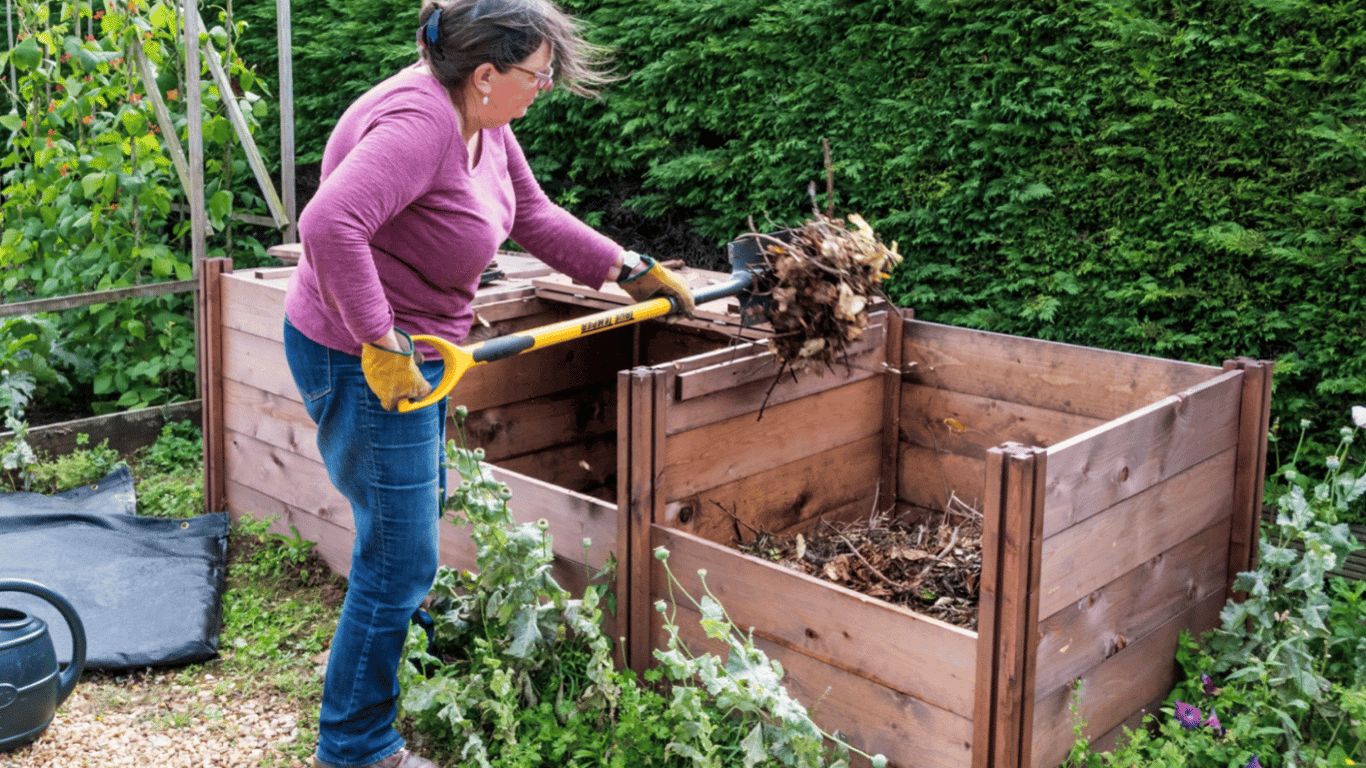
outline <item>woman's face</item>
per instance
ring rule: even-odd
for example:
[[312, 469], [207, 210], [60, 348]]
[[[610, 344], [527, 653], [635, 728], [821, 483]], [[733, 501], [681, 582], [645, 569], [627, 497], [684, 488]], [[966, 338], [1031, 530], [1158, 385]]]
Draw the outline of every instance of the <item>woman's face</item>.
[[553, 87], [552, 74], [552, 50], [549, 42], [543, 42], [537, 50], [521, 62], [504, 73], [493, 70], [488, 77], [488, 90], [489, 103], [482, 106], [485, 127], [493, 127], [523, 116], [540, 92]]

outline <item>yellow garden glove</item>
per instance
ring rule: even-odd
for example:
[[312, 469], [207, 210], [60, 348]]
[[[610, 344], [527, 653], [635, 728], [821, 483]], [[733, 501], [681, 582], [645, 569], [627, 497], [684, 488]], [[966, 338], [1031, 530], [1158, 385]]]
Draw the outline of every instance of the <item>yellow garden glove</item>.
[[638, 303], [663, 293], [676, 299], [679, 307], [686, 316], [693, 317], [695, 304], [690, 288], [681, 277], [661, 265], [649, 256], [626, 252], [623, 275], [618, 280], [618, 284]]
[[394, 410], [402, 399], [418, 400], [429, 394], [432, 389], [417, 367], [422, 358], [415, 351], [411, 336], [400, 329], [394, 328], [401, 340], [406, 341], [407, 351], [394, 350], [368, 343], [363, 345], [361, 359], [364, 376], [370, 388], [379, 399], [383, 408], [388, 411]]

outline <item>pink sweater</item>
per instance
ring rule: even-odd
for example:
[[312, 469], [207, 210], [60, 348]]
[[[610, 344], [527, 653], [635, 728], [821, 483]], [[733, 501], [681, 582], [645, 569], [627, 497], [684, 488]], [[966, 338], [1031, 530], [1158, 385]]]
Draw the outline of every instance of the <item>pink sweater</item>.
[[594, 288], [601, 286], [620, 247], [550, 201], [533, 177], [521, 149], [509, 127], [483, 130], [480, 162], [471, 170], [457, 115], [443, 87], [425, 71], [411, 66], [376, 86], [347, 109], [330, 136], [322, 161], [322, 184], [300, 217], [299, 230], [305, 253], [288, 286], [285, 305], [290, 322], [312, 341], [357, 356], [363, 343], [379, 339], [393, 326], [458, 342], [467, 335], [474, 315], [470, 307], [480, 276], [508, 237], [551, 267]]

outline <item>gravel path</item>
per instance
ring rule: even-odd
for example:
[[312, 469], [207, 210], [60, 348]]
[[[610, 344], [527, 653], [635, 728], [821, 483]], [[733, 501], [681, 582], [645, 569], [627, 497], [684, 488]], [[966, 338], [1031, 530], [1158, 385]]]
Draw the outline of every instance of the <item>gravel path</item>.
[[59, 710], [48, 730], [31, 745], [0, 755], [0, 768], [227, 768], [257, 768], [261, 766], [302, 766], [300, 755], [308, 755], [316, 739], [312, 720], [316, 715], [277, 691], [245, 696], [204, 668], [191, 673], [181, 670], [154, 670], [118, 675], [86, 675]]

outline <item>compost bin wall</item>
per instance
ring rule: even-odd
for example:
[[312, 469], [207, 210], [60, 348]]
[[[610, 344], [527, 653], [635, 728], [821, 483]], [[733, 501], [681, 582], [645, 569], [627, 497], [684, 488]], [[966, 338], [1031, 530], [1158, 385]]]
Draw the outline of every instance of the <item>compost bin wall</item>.
[[[905, 319], [893, 322], [849, 368], [819, 375], [781, 376], [772, 357], [713, 354], [622, 374], [624, 493], [629, 493], [630, 631], [632, 665], [640, 667], [669, 640], [653, 603], [673, 598], [664, 564], [648, 559], [656, 546], [669, 548], [668, 568], [694, 597], [703, 593], [697, 569], [706, 569], [706, 587], [788, 672], [788, 685], [827, 729], [838, 729], [862, 750], [884, 753], [897, 766], [1052, 766], [1062, 761], [1073, 738], [1068, 699], [1074, 678], [1085, 682], [1080, 704], [1090, 737], [1103, 741], [1171, 689], [1178, 630], [1213, 627], [1231, 575], [1250, 564], [1264, 456], [1270, 365], [1245, 360], [1217, 368], [965, 330]], [[792, 534], [818, 519], [850, 521], [878, 512], [944, 508], [952, 494], [983, 512], [985, 523], [978, 631], [964, 630], [779, 567], [726, 545], [757, 530]], [[698, 628], [696, 608], [680, 603], [676, 623], [685, 642], [717, 648]]]
[[[839, 729], [860, 749], [887, 754], [895, 766], [1053, 766], [1071, 745], [1070, 684], [1080, 678], [1087, 735], [1102, 744], [1166, 694], [1174, 679], [1176, 634], [1213, 627], [1234, 573], [1248, 567], [1255, 549], [1270, 392], [1269, 363], [1231, 360], [1223, 369], [947, 327], [882, 313], [855, 346], [849, 365], [822, 372], [784, 373], [760, 343], [727, 347], [728, 311], [713, 312], [692, 324], [649, 323], [471, 369], [459, 386], [473, 444], [484, 446], [499, 478], [511, 484], [518, 519], [546, 518], [555, 537], [558, 576], [573, 589], [615, 555], [619, 611], [610, 632], [625, 638], [624, 662], [643, 669], [667, 639], [654, 601], [673, 597], [654, 547], [667, 547], [671, 571], [694, 596], [702, 594], [698, 568], [729, 613], [787, 672], [785, 683], [827, 729]], [[297, 526], [336, 570], [345, 574], [352, 538], [349, 507], [329, 483], [282, 355], [283, 288], [290, 269], [227, 273], [210, 260], [201, 294], [217, 328], [206, 338], [205, 423], [208, 509], [281, 514], [280, 529]], [[960, 628], [774, 565], [729, 546], [744, 529], [793, 534], [820, 519], [854, 521], [878, 511], [939, 510], [954, 496], [984, 514], [978, 631]], [[491, 336], [560, 319], [621, 300], [547, 277], [483, 289], [478, 308]], [[471, 568], [474, 554], [463, 531], [443, 525], [442, 563]], [[685, 642], [707, 647], [695, 609], [680, 600], [677, 622]]]

